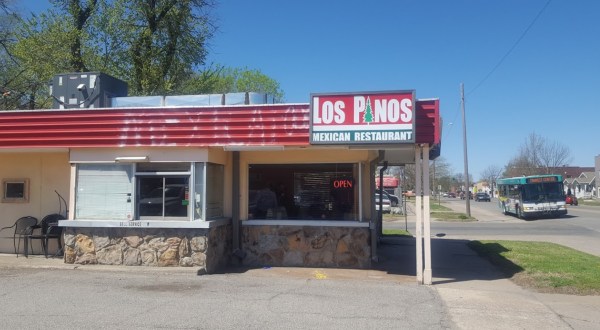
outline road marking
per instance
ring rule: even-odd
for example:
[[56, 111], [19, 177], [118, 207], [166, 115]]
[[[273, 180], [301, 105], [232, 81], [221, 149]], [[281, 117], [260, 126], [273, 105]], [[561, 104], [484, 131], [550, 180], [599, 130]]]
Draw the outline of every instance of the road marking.
[[315, 278], [316, 279], [327, 279], [327, 275], [324, 273], [318, 270], [316, 270], [316, 272], [315, 270], [313, 274]]

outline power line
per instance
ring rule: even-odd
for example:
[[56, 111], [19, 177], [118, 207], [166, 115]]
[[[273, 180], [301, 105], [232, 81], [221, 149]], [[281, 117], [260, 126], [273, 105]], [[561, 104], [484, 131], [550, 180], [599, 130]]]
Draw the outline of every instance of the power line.
[[525, 36], [528, 32], [533, 26], [548, 6], [552, 0], [548, 0], [541, 10], [538, 13], [528, 26], [519, 37], [512, 46], [499, 61], [485, 77], [470, 91], [466, 94], [468, 95], [472, 94], [476, 90], [498, 69], [503, 62], [510, 54], [516, 47]]

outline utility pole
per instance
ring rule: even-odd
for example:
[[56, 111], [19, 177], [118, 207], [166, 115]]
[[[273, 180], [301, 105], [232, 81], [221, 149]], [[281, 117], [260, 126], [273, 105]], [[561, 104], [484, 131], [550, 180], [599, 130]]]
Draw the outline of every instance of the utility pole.
[[463, 126], [463, 136], [464, 158], [464, 173], [465, 179], [466, 195], [465, 199], [466, 203], [466, 213], [467, 217], [471, 217], [470, 205], [470, 201], [469, 186], [470, 188], [468, 169], [467, 143], [466, 119], [465, 110], [464, 85], [463, 82], [460, 84], [461, 100], [461, 106]]

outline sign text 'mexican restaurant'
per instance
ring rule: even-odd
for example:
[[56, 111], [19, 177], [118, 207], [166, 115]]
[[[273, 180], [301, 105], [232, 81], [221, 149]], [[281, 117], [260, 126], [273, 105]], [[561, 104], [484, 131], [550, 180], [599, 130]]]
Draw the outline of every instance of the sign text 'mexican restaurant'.
[[414, 143], [414, 106], [415, 102], [414, 91], [391, 91], [387, 92], [374, 92], [343, 94], [311, 94], [311, 123], [310, 144], [379, 144], [402, 143]]

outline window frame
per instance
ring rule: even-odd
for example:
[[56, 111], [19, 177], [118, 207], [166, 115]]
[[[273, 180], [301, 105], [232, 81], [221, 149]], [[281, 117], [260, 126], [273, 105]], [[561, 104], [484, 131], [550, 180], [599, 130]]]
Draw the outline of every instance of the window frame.
[[[8, 178], [2, 180], [2, 185], [3, 189], [2, 200], [3, 203], [29, 203], [29, 178]], [[6, 195], [9, 191], [8, 186], [10, 184], [18, 184], [22, 185], [23, 195], [22, 197], [12, 197]]]
[[[76, 212], [74, 220], [85, 220], [100, 221], [107, 220], [111, 221], [150, 222], [203, 222], [223, 218], [225, 210], [223, 200], [224, 196], [219, 196], [217, 200], [219, 203], [207, 205], [207, 189], [212, 189], [206, 185], [215, 184], [215, 179], [224, 181], [217, 185], [221, 187], [220, 192], [224, 195], [224, 191], [225, 169], [223, 164], [203, 161], [191, 161], [187, 162], [169, 162], [177, 165], [172, 166], [180, 169], [169, 170], [168, 167], [162, 168], [161, 162], [156, 162], [157, 166], [156, 171], [140, 169], [140, 164], [136, 163], [128, 164], [130, 166], [131, 179], [129, 186], [131, 193], [128, 200], [131, 206], [131, 216], [127, 215], [127, 219], [116, 219], [109, 215], [105, 216], [101, 215], [97, 218], [79, 217]], [[164, 179], [171, 177], [183, 177], [187, 178], [188, 185], [187, 194], [188, 201], [187, 210], [187, 216], [141, 216], [139, 207], [140, 191], [139, 180], [145, 177], [160, 177]], [[75, 187], [75, 209], [78, 209], [80, 183], [78, 179], [82, 165], [100, 165], [109, 164], [99, 162], [97, 163], [81, 163], [77, 164], [75, 171], [76, 182]], [[213, 173], [221, 173], [221, 178], [215, 178]], [[181, 170], [180, 166], [187, 167], [185, 170]], [[208, 205], [212, 207], [212, 210], [207, 210]], [[207, 180], [207, 176], [212, 176], [211, 180]], [[197, 214], [197, 207], [201, 208]], [[150, 169], [153, 165], [149, 165]]]

